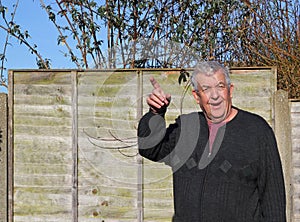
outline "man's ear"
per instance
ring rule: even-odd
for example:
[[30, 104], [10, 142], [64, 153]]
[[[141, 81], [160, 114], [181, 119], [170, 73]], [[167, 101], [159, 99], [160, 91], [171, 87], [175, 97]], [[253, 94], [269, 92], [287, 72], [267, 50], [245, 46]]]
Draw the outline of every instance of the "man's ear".
[[192, 90], [192, 94], [193, 94], [195, 101], [196, 99], [197, 104], [201, 103], [200, 102], [200, 100], [198, 92], [196, 90]]
[[230, 95], [231, 100], [233, 96], [234, 85], [232, 83], [230, 86], [230, 91], [229, 89]]

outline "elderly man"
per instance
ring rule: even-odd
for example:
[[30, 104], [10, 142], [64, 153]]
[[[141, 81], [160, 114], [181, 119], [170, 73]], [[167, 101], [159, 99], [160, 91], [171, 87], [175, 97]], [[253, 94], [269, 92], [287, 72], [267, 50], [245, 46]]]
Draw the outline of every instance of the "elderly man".
[[151, 160], [164, 162], [172, 167], [173, 173], [174, 206], [175, 210], [173, 221], [180, 222], [286, 222], [285, 207], [285, 190], [281, 163], [274, 134], [267, 122], [261, 117], [257, 115], [232, 106], [232, 95], [234, 86], [230, 83], [229, 71], [217, 62], [210, 61], [197, 63], [191, 79], [193, 89], [192, 94], [203, 112], [196, 112], [179, 116], [173, 124], [166, 128], [164, 118], [172, 95], [166, 94], [154, 78], [150, 79], [154, 89], [147, 99], [147, 103], [150, 107], [149, 112], [145, 114], [139, 122], [138, 133], [139, 151], [142, 156]]

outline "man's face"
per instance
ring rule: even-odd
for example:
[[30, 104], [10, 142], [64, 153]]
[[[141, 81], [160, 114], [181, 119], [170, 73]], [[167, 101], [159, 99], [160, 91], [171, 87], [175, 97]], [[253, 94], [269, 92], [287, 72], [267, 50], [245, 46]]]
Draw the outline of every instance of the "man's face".
[[221, 122], [227, 118], [230, 112], [232, 103], [232, 98], [233, 84], [228, 88], [225, 78], [224, 73], [218, 72], [211, 76], [201, 75], [196, 75], [196, 79], [198, 83], [198, 91], [193, 90], [193, 94], [196, 101], [200, 106], [202, 110], [205, 114], [207, 119], [212, 122], [215, 123]]

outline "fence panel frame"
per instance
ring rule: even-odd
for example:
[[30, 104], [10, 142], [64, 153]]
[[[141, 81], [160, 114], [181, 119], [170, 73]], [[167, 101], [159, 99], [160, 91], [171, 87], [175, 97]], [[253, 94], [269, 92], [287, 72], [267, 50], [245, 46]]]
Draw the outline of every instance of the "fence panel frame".
[[0, 114], [1, 112], [0, 119], [0, 173], [1, 171], [0, 178], [0, 221], [7, 221], [8, 209], [7, 190], [8, 186], [7, 181], [8, 183], [7, 173], [1, 173], [3, 172], [7, 172], [7, 166], [8, 168], [7, 161], [7, 139], [8, 131], [7, 133], [8, 128], [7, 127], [8, 115], [7, 98], [7, 94], [3, 93], [0, 93]]

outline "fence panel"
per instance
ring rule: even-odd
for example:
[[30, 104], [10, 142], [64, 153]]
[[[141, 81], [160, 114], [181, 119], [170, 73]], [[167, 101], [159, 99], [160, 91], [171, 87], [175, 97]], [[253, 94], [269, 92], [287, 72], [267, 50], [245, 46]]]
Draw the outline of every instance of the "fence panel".
[[79, 163], [78, 167], [79, 177], [79, 221], [102, 221], [123, 219], [121, 221], [134, 221], [137, 217], [137, 155], [136, 136], [137, 96], [137, 72], [113, 71], [111, 72], [86, 72], [78, 77], [78, 103]]
[[14, 131], [13, 140], [14, 146], [13, 155], [13, 209], [14, 221], [71, 221], [72, 203], [71, 189], [72, 187], [72, 148], [71, 143], [72, 136], [71, 91], [71, 77], [70, 73], [62, 72], [36, 72], [18, 72], [13, 74], [13, 92], [9, 92], [14, 96], [13, 105], [13, 133]]
[[[273, 125], [274, 116], [273, 105], [273, 95], [275, 91], [276, 79], [276, 70], [273, 68], [250, 68], [246, 69], [231, 69], [231, 78], [235, 88], [233, 95], [233, 104], [238, 107], [262, 115], [268, 121], [270, 125]], [[172, 184], [172, 172], [168, 167], [161, 163], [154, 163], [145, 159], [144, 164], [144, 212], [146, 221], [170, 221], [173, 213]], [[185, 96], [181, 105], [182, 93], [185, 87], [178, 85], [178, 71], [166, 70], [164, 71], [144, 71], [143, 74], [143, 113], [148, 112], [148, 107], [146, 103], [146, 97], [152, 90], [152, 86], [149, 80], [150, 76], [154, 76], [166, 92], [172, 94], [172, 99], [166, 115], [167, 123], [174, 122], [175, 118], [181, 113], [181, 108], [183, 113], [187, 113], [199, 110], [199, 106], [195, 102], [190, 88]]]

